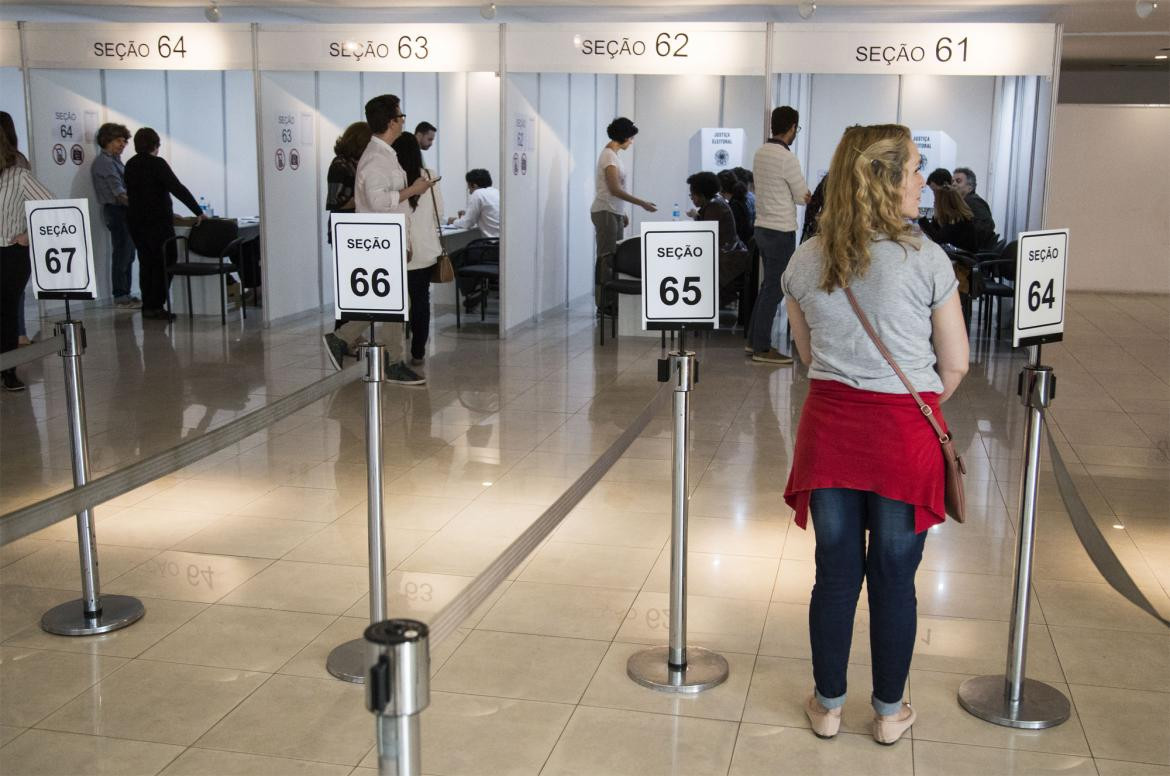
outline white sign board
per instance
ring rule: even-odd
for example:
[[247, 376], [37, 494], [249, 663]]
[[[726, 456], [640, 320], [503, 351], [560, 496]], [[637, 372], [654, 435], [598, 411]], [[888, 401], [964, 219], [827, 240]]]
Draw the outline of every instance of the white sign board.
[[251, 30], [247, 25], [167, 23], [160, 24], [86, 25], [38, 24], [26, 25], [25, 36], [28, 66], [34, 68], [82, 68], [172, 70], [252, 70]]
[[0, 27], [0, 67], [21, 67], [19, 27], [13, 22], [1, 22]]
[[663, 23], [598, 24], [571, 24], [508, 25], [506, 29], [506, 52], [508, 72], [543, 72], [649, 74], [764, 75], [767, 26], [759, 24], [712, 23], [703, 25]]
[[1018, 254], [1014, 303], [1013, 346], [1028, 345], [1061, 341], [1064, 321], [1069, 229], [1020, 232], [1018, 240]]
[[86, 199], [26, 201], [25, 208], [27, 218], [33, 284], [38, 299], [96, 299], [97, 282], [94, 267], [88, 203]]
[[643, 221], [641, 225], [642, 271], [642, 320], [644, 329], [665, 329], [697, 324], [713, 328], [718, 328], [718, 223], [706, 221], [662, 222]]
[[335, 307], [337, 319], [345, 320], [408, 320], [409, 304], [407, 292], [406, 216], [402, 214], [366, 213], [360, 214], [332, 213], [331, 220], [336, 296]]
[[776, 24], [773, 37], [773, 70], [779, 73], [811, 73], [892, 75], [915, 74], [988, 76], [1034, 75], [1052, 76], [1056, 65], [1054, 24], [892, 24]]
[[497, 24], [376, 24], [358, 27], [332, 25], [300, 26], [261, 26], [258, 35], [259, 65], [263, 70], [323, 70], [415, 72], [494, 72], [499, 70], [499, 34]]

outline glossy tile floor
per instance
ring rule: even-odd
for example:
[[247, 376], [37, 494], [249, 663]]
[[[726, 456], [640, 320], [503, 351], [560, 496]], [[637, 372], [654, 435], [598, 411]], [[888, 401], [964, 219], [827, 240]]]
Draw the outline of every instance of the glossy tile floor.
[[[433, 650], [433, 698], [423, 720], [424, 771], [431, 774], [1085, 774], [1149, 776], [1170, 774], [1170, 634], [1109, 590], [1082, 552], [1047, 473], [1042, 485], [1029, 675], [1060, 687], [1073, 701], [1073, 718], [1049, 732], [1016, 732], [977, 721], [958, 708], [955, 690], [967, 676], [1003, 671], [1024, 412], [1013, 392], [1022, 357], [980, 341], [970, 375], [946, 412], [967, 457], [974, 519], [933, 529], [918, 580], [921, 625], [908, 692], [920, 715], [911, 737], [887, 749], [869, 739], [867, 624], [863, 599], [854, 646], [853, 689], [839, 739], [826, 743], [810, 735], [800, 706], [811, 685], [806, 623], [813, 538], [793, 526], [780, 497], [807, 378], [802, 369], [745, 364], [740, 337], [723, 332], [699, 343], [703, 379], [693, 395], [690, 642], [722, 651], [732, 666], [728, 683], [693, 699], [667, 696], [637, 687], [624, 676], [627, 655], [666, 638], [670, 427], [662, 414], [554, 534], [459, 632]], [[0, 550], [0, 769], [5, 774], [372, 774], [372, 726], [360, 689], [326, 676], [327, 650], [361, 632], [367, 615], [362, 385], [357, 384], [180, 473], [126, 495], [96, 510], [104, 590], [141, 596], [147, 617], [126, 631], [82, 640], [48, 636], [37, 625], [45, 609], [76, 596], [79, 582], [72, 520]], [[451, 315], [437, 320], [427, 389], [386, 389], [386, 483], [391, 615], [429, 619], [608, 446], [653, 394], [657, 340], [629, 339], [599, 349], [587, 310], [553, 317], [503, 342], [474, 326], [457, 336]], [[1137, 582], [1164, 612], [1170, 612], [1170, 300], [1164, 297], [1073, 296], [1066, 344], [1044, 348], [1060, 382], [1050, 421], [1084, 499]], [[318, 336], [327, 322], [315, 319], [264, 331], [254, 320], [221, 328], [213, 318], [168, 326], [109, 310], [89, 310], [86, 386], [93, 465], [100, 474], [200, 434], [330, 373]], [[0, 510], [9, 511], [71, 485], [61, 369], [50, 359], [22, 371], [31, 390], [0, 400]]]

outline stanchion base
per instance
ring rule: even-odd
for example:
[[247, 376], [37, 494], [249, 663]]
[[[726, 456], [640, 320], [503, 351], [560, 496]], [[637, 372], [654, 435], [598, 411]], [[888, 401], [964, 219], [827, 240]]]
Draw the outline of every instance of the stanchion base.
[[687, 666], [680, 671], [668, 665], [668, 647], [662, 646], [643, 650], [631, 655], [627, 663], [627, 675], [639, 684], [652, 689], [664, 692], [695, 694], [722, 684], [729, 677], [729, 664], [721, 655], [699, 647], [687, 647]]
[[328, 656], [326, 666], [328, 672], [335, 677], [351, 683], [362, 684], [366, 682], [368, 672], [372, 664], [370, 652], [371, 644], [364, 639], [359, 638], [342, 644], [334, 648]]
[[82, 599], [78, 599], [61, 604], [49, 610], [42, 616], [41, 625], [42, 629], [49, 633], [66, 636], [84, 636], [101, 634], [127, 627], [143, 617], [146, 612], [142, 603], [138, 598], [121, 595], [103, 595], [100, 599], [102, 608], [101, 613], [95, 618], [87, 617], [84, 611]]
[[1070, 702], [1058, 689], [1039, 681], [1025, 678], [1019, 705], [1014, 708], [1007, 700], [1007, 678], [1002, 675], [990, 675], [968, 679], [960, 686], [958, 697], [960, 705], [972, 715], [997, 725], [1025, 729], [1044, 729], [1056, 726], [1070, 718]]

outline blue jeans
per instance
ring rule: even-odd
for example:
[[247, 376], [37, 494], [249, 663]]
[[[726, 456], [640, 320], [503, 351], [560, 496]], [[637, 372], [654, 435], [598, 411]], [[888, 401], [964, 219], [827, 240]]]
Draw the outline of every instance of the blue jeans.
[[879, 714], [890, 715], [899, 711], [915, 643], [917, 618], [914, 579], [923, 551], [926, 533], [915, 534], [914, 506], [870, 492], [846, 489], [818, 489], [811, 493], [810, 507], [816, 538], [816, 579], [811, 598], [809, 623], [816, 697], [826, 709], [843, 706], [847, 689], [846, 674], [856, 607], [863, 578], [868, 586], [873, 692], [872, 705]]
[[135, 247], [127, 225], [127, 206], [115, 204], [105, 204], [103, 208], [104, 221], [110, 232], [111, 240], [111, 280], [113, 296], [118, 300], [129, 297], [132, 289], [132, 267], [135, 256]]
[[781, 278], [795, 249], [795, 232], [784, 232], [757, 226], [754, 236], [763, 264], [763, 281], [751, 316], [749, 339], [750, 346], [757, 352], [766, 351], [771, 348], [771, 333], [777, 309], [783, 298]]

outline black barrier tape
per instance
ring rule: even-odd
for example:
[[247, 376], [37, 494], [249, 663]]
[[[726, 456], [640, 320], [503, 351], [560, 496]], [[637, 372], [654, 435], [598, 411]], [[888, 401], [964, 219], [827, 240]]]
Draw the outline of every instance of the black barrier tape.
[[1164, 618], [1137, 586], [1102, 534], [1083, 502], [1057, 448], [1050, 428], [1048, 439], [1055, 477], [1063, 503], [1081, 543], [1095, 566], [1112, 588], [1129, 601], [1165, 625], [1170, 628], [1170, 619]]

